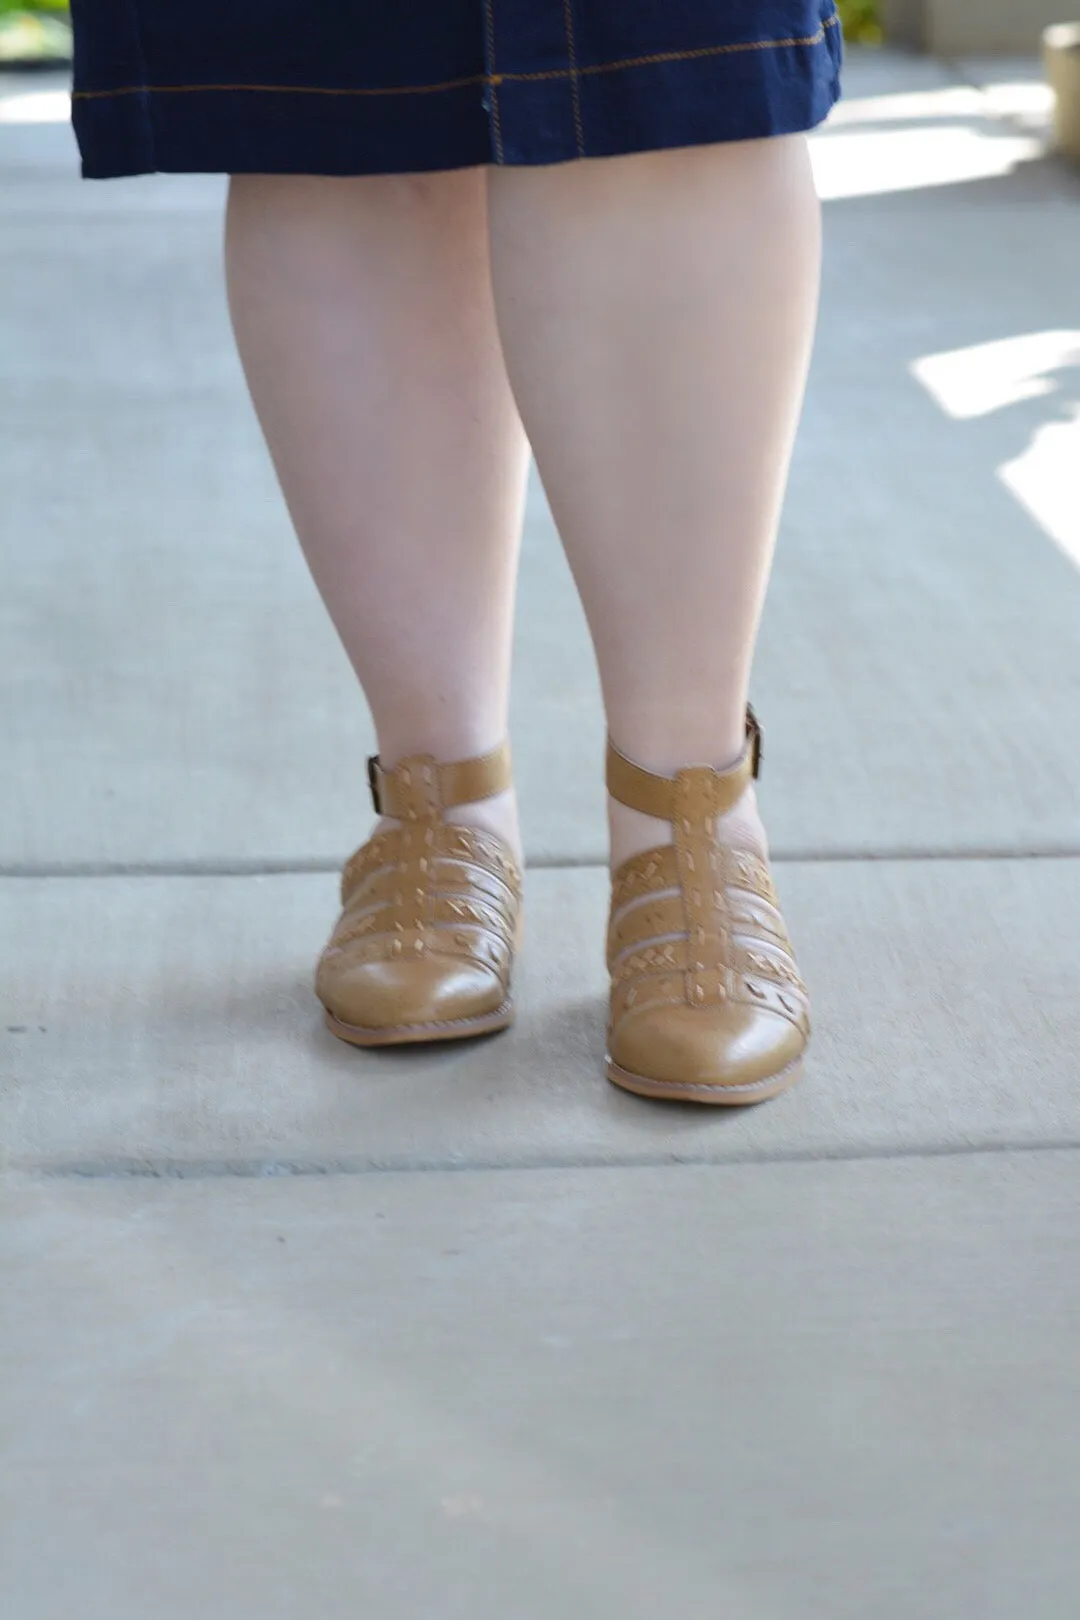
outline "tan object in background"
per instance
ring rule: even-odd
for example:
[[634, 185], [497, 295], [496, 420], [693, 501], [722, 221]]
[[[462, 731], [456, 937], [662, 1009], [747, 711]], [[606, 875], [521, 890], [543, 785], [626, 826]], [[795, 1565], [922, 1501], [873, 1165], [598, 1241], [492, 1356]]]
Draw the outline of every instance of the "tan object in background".
[[1047, 79], [1055, 95], [1054, 126], [1056, 147], [1072, 162], [1080, 164], [1080, 23], [1057, 24], [1044, 31], [1043, 48]]

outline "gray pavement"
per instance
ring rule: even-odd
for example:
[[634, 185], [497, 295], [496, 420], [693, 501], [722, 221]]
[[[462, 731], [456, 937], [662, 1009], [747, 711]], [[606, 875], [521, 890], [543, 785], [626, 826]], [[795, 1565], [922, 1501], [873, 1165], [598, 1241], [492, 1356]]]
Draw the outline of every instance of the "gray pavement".
[[163, 1620], [432, 1615], [444, 1620], [654, 1620], [660, 1615], [786, 1620], [971, 1620], [1075, 1615], [1080, 1478], [1075, 1467], [1077, 1303], [1062, 1284], [1080, 1265], [1074, 1154], [1044, 1154], [875, 1163], [341, 1176], [276, 1183], [246, 1181], [39, 1183], [11, 1189], [16, 1235], [6, 1280], [9, 1436], [2, 1502], [11, 1616], [155, 1616]]
[[1080, 290], [1080, 180], [1044, 152], [1045, 110], [1031, 63], [941, 65], [883, 53], [854, 57], [847, 102], [814, 146], [829, 221], [825, 313], [754, 687], [767, 729], [766, 809], [819, 1031], [806, 1083], [784, 1100], [728, 1118], [639, 1103], [602, 1082], [604, 877], [599, 702], [584, 626], [538, 485], [529, 504], [513, 721], [531, 864], [519, 1027], [480, 1047], [362, 1056], [324, 1034], [310, 990], [311, 963], [334, 913], [334, 865], [366, 832], [362, 766], [371, 730], [291, 537], [230, 349], [219, 271], [221, 182], [194, 177], [80, 185], [56, 79], [0, 79], [0, 515], [5, 549], [0, 720], [0, 1129], [4, 1158], [0, 1611], [16, 1620], [271, 1620], [364, 1613], [386, 1620], [620, 1620], [671, 1613], [739, 1620], [1073, 1619], [1080, 1603], [1076, 1453], [1080, 1435], [1080, 1059]]

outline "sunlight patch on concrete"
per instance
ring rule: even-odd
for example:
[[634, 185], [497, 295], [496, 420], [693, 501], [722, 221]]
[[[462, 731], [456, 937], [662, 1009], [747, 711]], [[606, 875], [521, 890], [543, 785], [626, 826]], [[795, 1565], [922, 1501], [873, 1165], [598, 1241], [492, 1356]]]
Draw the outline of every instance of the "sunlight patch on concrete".
[[0, 124], [19, 124], [68, 123], [71, 113], [71, 96], [66, 90], [47, 89], [43, 90], [5, 95], [0, 91]]
[[1051, 400], [1055, 418], [1037, 426], [1026, 449], [997, 468], [997, 476], [1023, 508], [1072, 561], [1080, 566], [1080, 391], [1065, 395], [1061, 374], [1073, 367], [1080, 373], [1080, 330], [1058, 330], [1032, 333], [921, 358], [912, 365], [912, 371], [946, 415], [956, 421], [982, 417], [1037, 399]]
[[908, 129], [826, 131], [811, 138], [812, 163], [820, 196], [828, 201], [962, 184], [1003, 176], [1044, 154], [1044, 144], [1035, 136], [1019, 133], [989, 133], [971, 125], [944, 126], [936, 124]]
[[925, 357], [913, 363], [912, 371], [946, 414], [958, 420], [989, 414], [1011, 404], [1047, 395], [1059, 387], [1052, 374], [1068, 366], [1080, 366], [1080, 330], [1062, 330], [1031, 333]]
[[985, 85], [981, 93], [986, 109], [993, 115], [1040, 127], [1049, 119], [1053, 111], [1054, 95], [1048, 83], [1037, 79], [1023, 79]]
[[834, 109], [824, 127], [810, 137], [815, 173], [822, 198], [833, 200], [953, 185], [1002, 176], [1043, 154], [1042, 134], [1049, 118], [1051, 99], [1048, 87], [1034, 78], [992, 85], [959, 84], [873, 96], [844, 98]]
[[826, 129], [852, 125], [906, 124], [951, 118], [977, 118], [985, 114], [985, 106], [982, 92], [973, 86], [957, 84], [929, 90], [908, 91], [865, 97], [844, 97], [831, 112]]
[[1018, 457], [1002, 466], [997, 473], [1003, 483], [1031, 516], [1074, 563], [1080, 566], [1080, 402], [1069, 403], [1070, 418], [1066, 421], [1050, 423], [1036, 431], [1028, 448]]

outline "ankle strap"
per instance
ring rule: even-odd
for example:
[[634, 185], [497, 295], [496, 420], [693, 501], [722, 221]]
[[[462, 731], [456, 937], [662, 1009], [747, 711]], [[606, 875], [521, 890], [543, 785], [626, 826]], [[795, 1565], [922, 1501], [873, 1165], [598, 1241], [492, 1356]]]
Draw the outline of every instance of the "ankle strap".
[[[675, 777], [666, 777], [655, 774], [634, 763], [621, 753], [609, 739], [607, 755], [607, 790], [615, 800], [627, 807], [660, 820], [674, 820], [677, 783], [687, 773], [681, 772]], [[736, 803], [752, 780], [759, 776], [762, 756], [762, 737], [760, 727], [752, 709], [747, 707], [746, 744], [738, 761], [725, 772], [706, 767], [689, 767], [708, 781], [711, 815], [721, 815]]]
[[383, 770], [377, 755], [368, 758], [368, 774], [374, 808], [378, 814], [403, 818], [412, 810], [423, 809], [431, 812], [488, 798], [508, 789], [513, 781], [509, 743], [505, 742], [488, 754], [460, 762], [439, 764], [433, 756], [409, 756], [390, 771]]

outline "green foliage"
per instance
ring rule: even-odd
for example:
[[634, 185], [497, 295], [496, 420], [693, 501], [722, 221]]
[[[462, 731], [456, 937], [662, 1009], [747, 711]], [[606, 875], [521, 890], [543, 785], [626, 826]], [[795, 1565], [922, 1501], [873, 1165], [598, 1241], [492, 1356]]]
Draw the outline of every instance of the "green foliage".
[[69, 9], [68, 0], [0, 0], [0, 15], [23, 12], [30, 13], [56, 13], [66, 15]]
[[838, 7], [843, 24], [846, 39], [852, 43], [875, 44], [881, 42], [882, 34], [878, 16], [878, 7], [877, 0], [838, 0]]
[[69, 62], [71, 54], [71, 32], [66, 5], [59, 0], [36, 0], [32, 10], [23, 0], [0, 0], [0, 67], [11, 66], [61, 64]]

